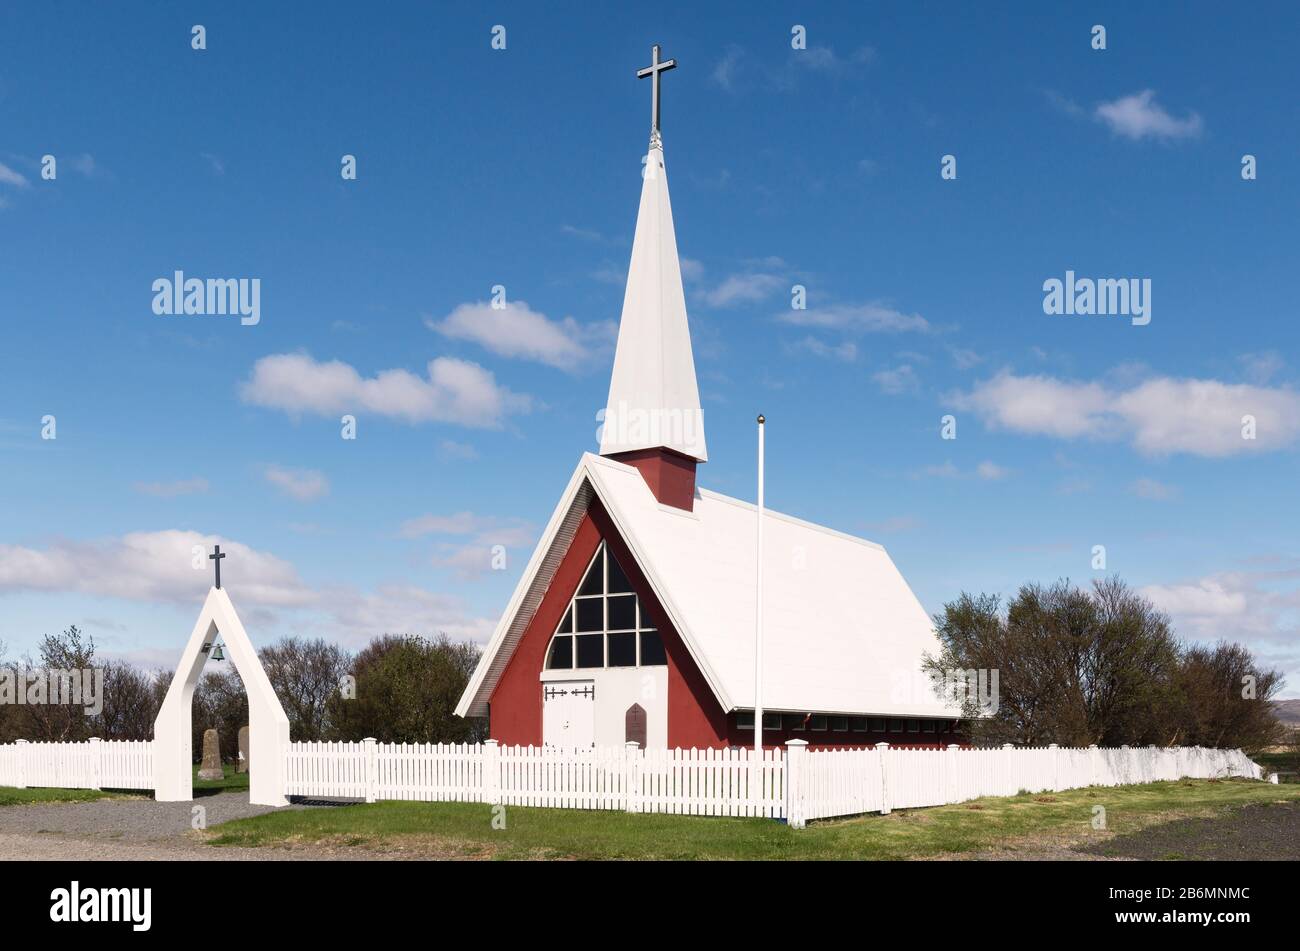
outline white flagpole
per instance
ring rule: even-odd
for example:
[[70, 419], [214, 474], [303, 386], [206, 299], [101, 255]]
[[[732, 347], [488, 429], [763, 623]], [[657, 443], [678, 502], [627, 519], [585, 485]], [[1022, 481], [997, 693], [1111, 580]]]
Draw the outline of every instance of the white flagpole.
[[763, 681], [763, 534], [764, 506], [764, 441], [765, 419], [762, 414], [757, 417], [758, 431], [758, 456], [756, 566], [756, 600], [754, 746], [756, 761], [761, 763], [763, 718], [762, 691]]

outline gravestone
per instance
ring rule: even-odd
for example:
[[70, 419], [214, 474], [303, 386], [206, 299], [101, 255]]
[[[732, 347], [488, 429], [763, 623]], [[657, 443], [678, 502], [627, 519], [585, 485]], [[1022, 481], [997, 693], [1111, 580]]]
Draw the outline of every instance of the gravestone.
[[236, 768], [236, 773], [247, 773], [249, 766], [249, 726], [242, 726], [238, 733], [238, 757]]
[[203, 737], [203, 751], [201, 767], [198, 773], [199, 780], [220, 780], [224, 778], [224, 774], [220, 758], [218, 731], [214, 729], [207, 729]]

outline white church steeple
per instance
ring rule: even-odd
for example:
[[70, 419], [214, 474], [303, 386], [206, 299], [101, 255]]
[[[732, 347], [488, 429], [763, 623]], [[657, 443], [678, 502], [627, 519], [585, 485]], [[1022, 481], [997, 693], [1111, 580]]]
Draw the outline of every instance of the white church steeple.
[[694, 462], [707, 461], [707, 453], [661, 139], [658, 118], [660, 73], [676, 65], [675, 60], [659, 62], [659, 46], [654, 47], [652, 65], [637, 74], [651, 77], [653, 86], [651, 143], [644, 164], [643, 183], [601, 443], [601, 454], [606, 456], [657, 449], [667, 450]]

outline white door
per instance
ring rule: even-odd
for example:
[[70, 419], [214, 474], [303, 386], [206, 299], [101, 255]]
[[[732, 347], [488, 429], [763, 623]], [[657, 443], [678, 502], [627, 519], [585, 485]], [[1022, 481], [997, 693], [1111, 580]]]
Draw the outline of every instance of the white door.
[[594, 681], [576, 681], [548, 682], [542, 684], [543, 696], [543, 741], [546, 746], [573, 748], [591, 748], [594, 744], [594, 726], [595, 696]]

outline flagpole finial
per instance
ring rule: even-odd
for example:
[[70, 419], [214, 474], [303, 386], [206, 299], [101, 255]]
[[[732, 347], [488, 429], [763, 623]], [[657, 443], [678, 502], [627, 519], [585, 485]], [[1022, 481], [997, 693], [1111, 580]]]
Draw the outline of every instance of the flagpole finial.
[[765, 424], [765, 416], [761, 414], [757, 418], [757, 422], [760, 426]]

